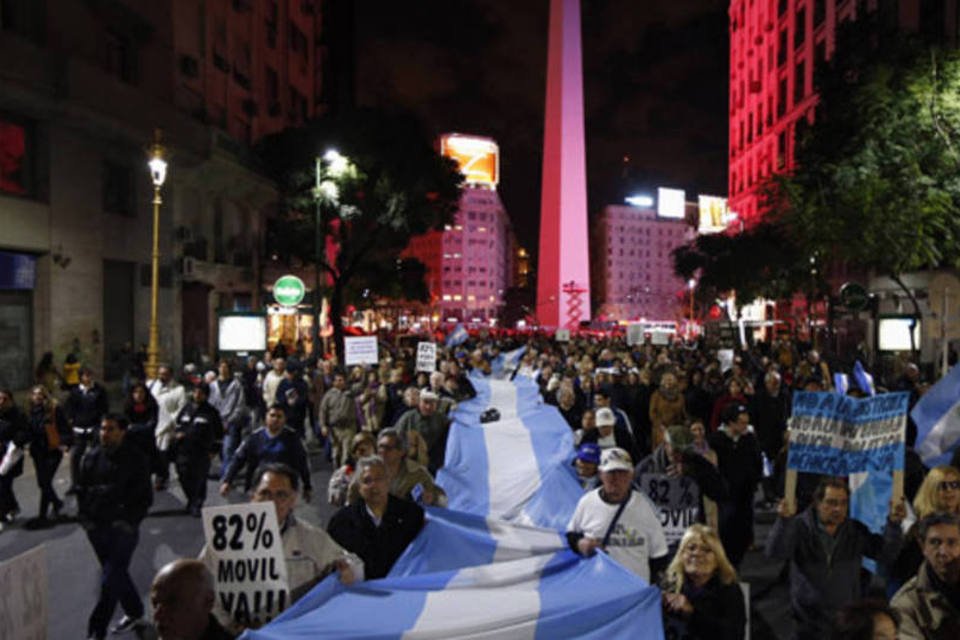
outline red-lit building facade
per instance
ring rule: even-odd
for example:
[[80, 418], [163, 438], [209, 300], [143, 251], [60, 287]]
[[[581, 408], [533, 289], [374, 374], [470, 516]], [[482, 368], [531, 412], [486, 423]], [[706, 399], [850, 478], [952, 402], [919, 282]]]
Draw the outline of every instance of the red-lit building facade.
[[796, 129], [813, 123], [816, 96], [813, 83], [815, 69], [833, 56], [837, 26], [846, 20], [853, 20], [867, 12], [884, 11], [886, 19], [906, 30], [936, 34], [952, 44], [957, 42], [958, 18], [956, 0], [732, 0], [729, 7], [730, 31], [729, 152], [728, 194], [730, 210], [747, 224], [762, 214], [758, 189], [770, 175], [788, 170], [794, 165]]

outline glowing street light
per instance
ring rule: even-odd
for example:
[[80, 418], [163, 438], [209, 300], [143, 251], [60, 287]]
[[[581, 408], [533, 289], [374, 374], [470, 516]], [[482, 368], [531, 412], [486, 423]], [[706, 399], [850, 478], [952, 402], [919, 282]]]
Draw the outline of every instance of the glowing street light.
[[154, 189], [153, 206], [153, 237], [151, 261], [151, 307], [148, 339], [147, 360], [145, 371], [148, 379], [155, 379], [157, 375], [159, 350], [158, 309], [159, 271], [159, 215], [162, 202], [160, 190], [165, 181], [168, 166], [165, 157], [165, 150], [161, 143], [162, 134], [160, 129], [155, 129], [154, 141], [150, 149], [150, 158], [148, 165]]

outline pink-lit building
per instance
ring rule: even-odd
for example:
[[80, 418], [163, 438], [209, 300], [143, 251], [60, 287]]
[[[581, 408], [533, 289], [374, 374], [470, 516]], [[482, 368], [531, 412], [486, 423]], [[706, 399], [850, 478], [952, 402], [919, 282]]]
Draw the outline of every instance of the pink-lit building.
[[730, 7], [729, 173], [728, 178], [729, 208], [747, 224], [763, 214], [758, 189], [769, 176], [793, 168], [797, 129], [812, 124], [817, 99], [813, 85], [814, 71], [833, 56], [837, 26], [847, 20], [853, 20], [867, 12], [881, 11], [884, 24], [897, 24], [905, 30], [929, 33], [955, 44], [958, 30], [957, 0], [731, 0]]
[[434, 231], [412, 239], [404, 255], [415, 257], [426, 265], [426, 282], [431, 295], [431, 309], [445, 320], [449, 318], [466, 321], [495, 319], [503, 302], [504, 291], [512, 284], [513, 258], [516, 243], [509, 218], [496, 190], [499, 167], [498, 149], [495, 142], [487, 138], [447, 134], [441, 138], [441, 153], [457, 160], [466, 181], [453, 222], [442, 231]]
[[591, 252], [593, 288], [599, 315], [612, 320], [630, 320], [671, 321], [683, 317], [683, 299], [686, 283], [674, 273], [672, 255], [674, 249], [689, 242], [695, 233], [684, 219], [658, 217], [656, 209], [628, 206], [608, 205], [592, 225]]

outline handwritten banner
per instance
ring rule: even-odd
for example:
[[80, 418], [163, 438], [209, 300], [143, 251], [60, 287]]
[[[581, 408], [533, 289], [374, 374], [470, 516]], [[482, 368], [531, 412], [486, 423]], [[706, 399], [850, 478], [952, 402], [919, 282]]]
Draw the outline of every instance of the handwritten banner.
[[276, 509], [272, 501], [204, 508], [202, 513], [207, 549], [214, 559], [214, 572], [216, 599], [230, 617], [244, 627], [258, 628], [279, 615], [289, 603], [288, 583], [284, 551], [276, 516]]
[[377, 364], [379, 359], [378, 356], [378, 342], [376, 336], [365, 336], [361, 337], [344, 337], [345, 349], [345, 366], [372, 364]]
[[815, 392], [798, 392], [794, 396], [788, 460], [788, 468], [800, 471], [838, 476], [844, 476], [874, 470], [889, 471], [903, 469], [906, 418], [910, 395], [905, 392], [884, 394], [860, 399], [833, 393]]
[[668, 545], [672, 546], [679, 543], [686, 529], [697, 521], [700, 504], [700, 491], [698, 485], [690, 478], [682, 476], [673, 476], [652, 473], [640, 475], [640, 489], [654, 504], [661, 522]]
[[417, 351], [416, 370], [418, 372], [432, 373], [436, 370], [437, 350], [437, 344], [430, 342], [419, 342]]

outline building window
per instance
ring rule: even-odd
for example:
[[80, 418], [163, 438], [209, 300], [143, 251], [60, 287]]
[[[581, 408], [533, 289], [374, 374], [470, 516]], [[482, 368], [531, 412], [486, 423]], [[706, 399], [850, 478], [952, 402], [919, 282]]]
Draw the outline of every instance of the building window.
[[128, 36], [109, 28], [104, 35], [104, 69], [110, 74], [127, 84], [137, 84], [137, 73], [136, 50], [133, 42]]
[[794, 104], [798, 104], [803, 100], [805, 93], [805, 65], [803, 62], [799, 62], [796, 66], [794, 84]]
[[814, 12], [813, 14], [814, 28], [818, 27], [824, 22], [826, 13], [826, 0], [814, 0]]
[[787, 12], [788, 6], [788, 0], [778, 0], [778, 16], [783, 16]]
[[21, 195], [29, 195], [33, 192], [32, 171], [33, 142], [31, 132], [25, 124], [9, 120], [0, 114], [0, 192], [8, 194]]
[[787, 60], [788, 42], [788, 33], [786, 29], [780, 30], [777, 57], [777, 63], [779, 67], [785, 64]]
[[102, 167], [102, 207], [104, 212], [131, 217], [136, 217], [135, 182], [132, 170], [129, 166], [116, 162], [105, 160]]
[[794, 49], [798, 48], [805, 42], [806, 36], [806, 8], [799, 8], [796, 13], [796, 20], [794, 34]]
[[777, 113], [780, 118], [786, 113], [787, 107], [788, 90], [787, 89], [787, 82], [786, 78], [780, 78], [778, 85], [778, 98]]
[[293, 24], [290, 24], [290, 50], [300, 58], [301, 65], [305, 68], [308, 62], [308, 50], [307, 39], [303, 32]]

